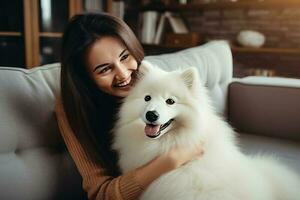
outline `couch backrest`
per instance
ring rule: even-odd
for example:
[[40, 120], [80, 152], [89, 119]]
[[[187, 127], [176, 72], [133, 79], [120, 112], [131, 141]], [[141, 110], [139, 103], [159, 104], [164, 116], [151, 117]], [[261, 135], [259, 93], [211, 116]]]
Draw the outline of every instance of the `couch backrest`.
[[[0, 115], [1, 113], [0, 129], [0, 199], [8, 199], [13, 200], [20, 199], [24, 200], [28, 199], [32, 200], [37, 199], [81, 199], [84, 193], [81, 188], [81, 180], [75, 166], [67, 152], [57, 126], [54, 113], [55, 97], [59, 92], [59, 78], [60, 68], [59, 64], [52, 64], [28, 70], [24, 69], [5, 67], [0, 67]], [[194, 66], [198, 68], [202, 79], [208, 87], [218, 111], [223, 112], [225, 108], [227, 92], [227, 88], [232, 76], [232, 59], [230, 49], [227, 43], [223, 41], [209, 43], [205, 45], [181, 51], [176, 53], [146, 57], [147, 60], [167, 70], [174, 69], [178, 67], [185, 67]]]
[[80, 177], [65, 149], [56, 123], [54, 110], [55, 96], [59, 89], [59, 77], [60, 67], [58, 64], [54, 64], [28, 70], [18, 68], [0, 67], [0, 92], [1, 96], [0, 101], [0, 176], [0, 199], [7, 199], [14, 200], [21, 199], [25, 200], [42, 199], [75, 199], [76, 196], [82, 196], [81, 187]]

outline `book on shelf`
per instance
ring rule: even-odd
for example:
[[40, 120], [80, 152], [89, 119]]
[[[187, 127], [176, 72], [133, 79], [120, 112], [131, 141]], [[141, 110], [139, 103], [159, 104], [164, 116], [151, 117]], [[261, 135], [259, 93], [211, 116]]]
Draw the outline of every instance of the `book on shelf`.
[[122, 19], [124, 19], [125, 8], [125, 4], [124, 1], [120, 0], [116, 0], [112, 1], [112, 13], [116, 16]]
[[184, 34], [189, 33], [189, 31], [184, 21], [180, 16], [170, 12], [166, 12], [162, 14], [161, 15], [158, 22], [156, 34], [154, 40], [153, 44], [160, 44], [166, 31], [168, 25], [173, 33]]
[[177, 14], [176, 14], [169, 12], [165, 12], [166, 18], [169, 22], [172, 29], [174, 33], [180, 33], [180, 34], [184, 33], [188, 33], [189, 31], [185, 23], [181, 17]]
[[166, 32], [170, 32], [178, 34], [188, 34], [189, 30], [184, 21], [182, 17], [179, 15], [168, 11], [160, 14], [156, 11], [146, 11], [142, 13], [142, 21], [141, 34], [140, 39], [141, 37], [141, 42], [145, 44], [160, 44], [165, 36]]
[[[83, 5], [85, 11], [89, 11], [94, 12], [92, 11], [99, 12], [107, 12], [107, 5], [108, 7], [107, 1], [101, 0], [85, 0]], [[111, 3], [111, 9], [112, 14], [122, 19], [124, 18], [125, 8], [125, 2], [122, 0], [112, 0]]]
[[158, 22], [156, 33], [154, 38], [154, 42], [152, 43], [156, 44], [160, 44], [162, 39], [163, 33], [165, 29], [166, 17], [165, 13], [164, 15], [163, 13], [160, 17], [159, 21]]
[[154, 11], [146, 11], [142, 13], [142, 23], [141, 32], [140, 39], [141, 37], [141, 42], [147, 44], [153, 44], [155, 35], [156, 33], [156, 28], [157, 20], [159, 15], [158, 12]]
[[102, 0], [85, 0], [84, 3], [84, 10], [87, 11], [104, 11], [103, 4]]

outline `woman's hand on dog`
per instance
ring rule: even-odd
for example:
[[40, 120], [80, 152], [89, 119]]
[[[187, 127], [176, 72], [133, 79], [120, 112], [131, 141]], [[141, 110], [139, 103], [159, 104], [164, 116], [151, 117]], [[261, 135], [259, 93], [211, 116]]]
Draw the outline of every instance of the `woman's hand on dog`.
[[147, 187], [150, 183], [163, 174], [175, 169], [183, 165], [192, 160], [200, 157], [204, 154], [203, 145], [201, 144], [194, 148], [182, 146], [176, 146], [164, 154], [159, 156], [152, 160], [150, 162], [143, 166], [138, 168], [136, 172], [136, 179], [140, 184], [143, 188]]
[[169, 156], [170, 160], [171, 163], [172, 161], [174, 165], [174, 169], [183, 165], [190, 161], [199, 157], [203, 155], [204, 153], [203, 145], [202, 144], [192, 148], [191, 147], [177, 146], [173, 147], [170, 151], [166, 153], [166, 156]]

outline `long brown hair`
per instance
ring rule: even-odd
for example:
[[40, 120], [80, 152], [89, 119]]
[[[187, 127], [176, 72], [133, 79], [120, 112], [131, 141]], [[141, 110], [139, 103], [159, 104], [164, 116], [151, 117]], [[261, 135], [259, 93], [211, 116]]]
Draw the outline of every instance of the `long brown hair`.
[[103, 13], [87, 13], [76, 15], [71, 19], [63, 35], [61, 58], [61, 98], [68, 121], [73, 131], [81, 142], [91, 146], [98, 151], [91, 153], [98, 155], [94, 162], [100, 163], [108, 175], [117, 176], [119, 172], [117, 165], [116, 154], [111, 149], [112, 136], [109, 132], [112, 127], [115, 113], [119, 105], [118, 98], [110, 96], [101, 91], [91, 79], [87, 71], [85, 64], [85, 59], [88, 48], [96, 41], [106, 36], [110, 36], [118, 38], [122, 41], [139, 65], [144, 57], [144, 52], [141, 45], [132, 31], [123, 21], [116, 17]]

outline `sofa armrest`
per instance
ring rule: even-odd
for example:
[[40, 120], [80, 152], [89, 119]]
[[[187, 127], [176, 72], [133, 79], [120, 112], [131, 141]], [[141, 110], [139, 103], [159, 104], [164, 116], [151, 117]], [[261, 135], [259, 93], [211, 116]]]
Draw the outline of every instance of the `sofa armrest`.
[[300, 79], [283, 78], [273, 77], [248, 77], [240, 79], [236, 79], [229, 85], [228, 106], [228, 117], [231, 125], [239, 131], [254, 134], [279, 137], [283, 138], [300, 140]]

